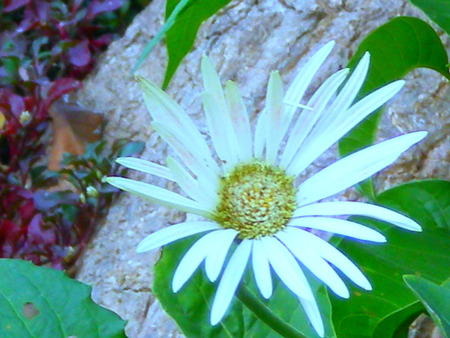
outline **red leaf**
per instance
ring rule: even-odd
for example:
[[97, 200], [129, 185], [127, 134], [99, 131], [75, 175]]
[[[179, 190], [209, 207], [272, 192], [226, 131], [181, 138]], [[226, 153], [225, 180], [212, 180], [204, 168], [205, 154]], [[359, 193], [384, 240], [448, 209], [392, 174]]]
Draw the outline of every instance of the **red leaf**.
[[11, 92], [7, 90], [0, 90], [0, 106], [7, 110], [13, 114], [17, 117], [19, 117], [21, 113], [25, 110], [25, 106], [24, 101], [22, 97]]
[[51, 5], [49, 3], [42, 1], [41, 1], [36, 4], [36, 12], [39, 19], [40, 23], [45, 23], [49, 21], [50, 21], [51, 14], [50, 16]]
[[69, 58], [69, 62], [74, 65], [78, 67], [83, 67], [89, 64], [91, 59], [91, 54], [88, 47], [89, 43], [89, 41], [87, 40], [83, 40], [77, 44], [73, 47], [69, 48], [67, 52]]
[[13, 11], [29, 3], [29, 0], [4, 0], [3, 14], [4, 13], [5, 13]]
[[62, 96], [62, 95], [78, 88], [81, 86], [81, 82], [77, 80], [70, 78], [61, 78], [52, 83], [52, 84], [47, 93], [46, 104], [49, 105]]
[[15, 251], [16, 251], [16, 247], [20, 239], [24, 234], [26, 229], [18, 226], [11, 221], [7, 219], [0, 222], [0, 257], [4, 258], [9, 257], [14, 257]]
[[91, 20], [101, 13], [114, 10], [120, 8], [124, 2], [123, 0], [95, 0], [90, 3], [90, 4], [87, 9], [86, 19]]
[[20, 23], [18, 27], [16, 28], [15, 33], [21, 33], [25, 32], [38, 25], [39, 24], [39, 20], [36, 14], [31, 7], [27, 7], [25, 10], [23, 19]]
[[54, 243], [55, 239], [55, 235], [51, 229], [43, 229], [42, 214], [36, 214], [32, 219], [28, 225], [28, 240], [32, 242], [40, 244], [40, 245], [45, 244], [50, 244]]

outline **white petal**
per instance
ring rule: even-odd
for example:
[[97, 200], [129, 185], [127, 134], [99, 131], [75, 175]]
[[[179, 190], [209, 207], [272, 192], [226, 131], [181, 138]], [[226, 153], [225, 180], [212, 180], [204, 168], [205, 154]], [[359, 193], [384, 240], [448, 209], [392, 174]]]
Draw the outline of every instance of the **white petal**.
[[301, 184], [298, 190], [296, 199], [299, 206], [307, 204], [333, 195], [371, 176], [391, 164], [407, 149], [424, 138], [428, 134], [425, 132], [416, 132], [397, 137], [377, 144], [369, 147], [347, 156], [341, 159], [322, 170]]
[[327, 285], [339, 296], [345, 298], [349, 298], [349, 292], [343, 281], [331, 267], [331, 266], [312, 250], [309, 250], [309, 246], [304, 245], [303, 237], [299, 236], [294, 236], [290, 233], [283, 231], [276, 233], [276, 237], [280, 239], [299, 261], [305, 265], [314, 275]]
[[196, 154], [202, 154], [204, 159], [211, 168], [216, 172], [216, 164], [213, 160], [209, 151], [208, 146], [195, 125], [181, 107], [156, 85], [138, 76], [138, 81], [142, 89], [144, 101], [152, 117], [155, 121], [164, 125], [169, 126], [178, 131], [180, 138], [188, 141], [189, 149]]
[[229, 262], [220, 281], [212, 306], [210, 319], [211, 325], [215, 325], [220, 322], [229, 307], [236, 290], [241, 280], [251, 252], [252, 244], [252, 240], [243, 240], [236, 249], [231, 257]]
[[231, 131], [230, 128], [224, 128], [225, 123], [224, 114], [221, 110], [218, 103], [214, 99], [210, 93], [204, 92], [202, 95], [202, 100], [208, 127], [213, 144], [217, 154], [227, 168], [228, 167], [237, 162], [237, 154], [230, 141], [230, 135]]
[[220, 237], [215, 240], [215, 245], [214, 249], [210, 251], [206, 257], [205, 263], [205, 267], [206, 273], [210, 281], [213, 282], [217, 279], [221, 271], [226, 257], [230, 247], [236, 237], [238, 232], [232, 229], [227, 229], [220, 232]]
[[211, 210], [215, 208], [218, 202], [219, 177], [218, 179], [218, 177], [212, 182], [208, 179], [204, 177], [200, 177], [196, 179], [200, 188], [204, 193], [206, 198], [208, 199], [208, 203], [204, 204], [211, 206], [207, 209]]
[[186, 170], [183, 166], [172, 157], [168, 157], [166, 160], [168, 168], [171, 170], [173, 176], [176, 180], [176, 182], [185, 193], [190, 197], [204, 206], [205, 209], [212, 210], [215, 204], [215, 200], [217, 200], [215, 192], [208, 189], [204, 186], [201, 186], [198, 181], [193, 178]]
[[263, 246], [270, 264], [283, 283], [295, 294], [299, 297], [311, 299], [314, 299], [311, 289], [308, 283], [304, 283], [306, 279], [300, 267], [291, 253], [287, 250], [285, 246], [279, 242], [275, 237], [262, 237], [261, 242]]
[[283, 101], [283, 85], [278, 71], [273, 71], [270, 75], [267, 89], [265, 110], [267, 114], [267, 122], [265, 126], [266, 150], [266, 161], [269, 163], [274, 164], [279, 147], [279, 139], [283, 136], [278, 134], [281, 130], [281, 124], [283, 119], [282, 115]]
[[157, 231], [145, 237], [139, 244], [136, 250], [137, 253], [140, 253], [155, 249], [170, 243], [189, 236], [199, 233], [212, 230], [221, 229], [216, 223], [212, 222], [185, 222], [167, 227]]
[[152, 175], [160, 177], [171, 181], [175, 180], [172, 174], [169, 169], [165, 167], [155, 163], [138, 158], [128, 157], [121, 157], [116, 159], [116, 162], [125, 167], [143, 172]]
[[191, 276], [205, 258], [209, 252], [213, 249], [216, 244], [218, 239], [224, 230], [216, 230], [218, 231], [211, 232], [205, 235], [194, 243], [190, 248], [185, 254], [179, 263], [175, 271], [172, 282], [172, 289], [175, 293], [179, 291]]
[[212, 216], [211, 212], [198, 203], [192, 200], [175, 193], [159, 187], [149, 184], [129, 179], [118, 177], [109, 177], [105, 180], [110, 184], [118, 188], [149, 200], [155, 203], [182, 211], [192, 213], [203, 216], [210, 219]]
[[204, 88], [206, 92], [210, 93], [216, 102], [223, 107], [225, 104], [225, 98], [222, 86], [221, 85], [220, 79], [216, 71], [214, 66], [210, 60], [206, 55], [203, 55], [201, 62], [201, 68]]
[[[356, 66], [347, 82], [339, 93], [330, 110], [340, 112], [344, 112], [352, 104], [360, 90], [364, 82], [369, 68], [370, 60], [370, 54], [366, 52]], [[333, 118], [332, 117], [331, 113], [325, 117]]]
[[220, 82], [218, 75], [214, 67], [209, 58], [204, 55], [202, 59], [201, 65], [203, 80], [205, 91], [208, 95], [204, 95], [204, 97], [210, 96], [210, 98], [203, 102], [209, 108], [204, 110], [211, 121], [207, 123], [210, 124], [217, 123], [213, 128], [222, 128], [225, 137], [217, 140], [223, 143], [227, 143], [228, 156], [223, 153], [221, 159], [225, 161], [227, 166], [234, 166], [238, 160], [238, 154], [237, 149], [239, 144], [234, 133], [229, 112], [227, 106], [223, 89]]
[[288, 102], [292, 104], [283, 106], [283, 111], [276, 125], [271, 128], [272, 135], [270, 145], [278, 150], [282, 141], [291, 122], [297, 108], [293, 103], [300, 103], [301, 100], [313, 77], [331, 51], [334, 45], [334, 41], [330, 41], [311, 57], [299, 72], [287, 91], [283, 102]]
[[240, 161], [249, 161], [252, 157], [252, 138], [248, 114], [245, 106], [236, 84], [231, 81], [227, 81], [225, 88], [225, 95], [228, 105], [228, 109], [235, 134], [238, 141], [238, 147], [237, 149]]
[[366, 96], [351, 106], [346, 112], [341, 114], [335, 119], [334, 126], [327, 124], [329, 130], [333, 130], [337, 126], [346, 130], [350, 130], [355, 125], [360, 122], [352, 123], [347, 121], [355, 119], [360, 121], [380, 107], [398, 93], [403, 87], [406, 81], [400, 80], [388, 84], [380, 88]]
[[376, 242], [386, 242], [386, 238], [378, 232], [370, 228], [357, 223], [335, 218], [319, 217], [303, 217], [301, 218], [291, 219], [288, 225], [293, 226], [317, 229], [358, 239]]
[[[309, 284], [305, 276], [296, 262], [295, 259], [281, 243], [274, 239], [272, 239], [278, 243], [283, 253], [275, 257], [274, 259], [285, 256], [288, 257], [291, 262], [292, 266], [295, 266], [299, 269], [300, 273], [294, 272], [294, 273], [298, 278], [297, 284], [301, 285], [306, 286], [308, 297], [299, 296], [299, 299], [305, 311], [308, 318], [316, 331], [320, 336], [324, 336], [324, 329], [323, 324], [320, 313], [316, 301]], [[272, 257], [273, 252], [267, 254]], [[284, 282], [280, 275], [279, 278]]]
[[323, 124], [314, 129], [304, 147], [299, 153], [293, 164], [289, 169], [290, 174], [297, 175], [302, 171], [326, 150], [365, 118], [385, 103], [397, 93], [404, 86], [404, 81], [400, 80], [387, 85], [381, 88], [360, 100], [346, 111], [345, 114], [339, 114], [332, 119], [328, 120], [326, 125]]
[[328, 261], [341, 271], [355, 283], [366, 290], [372, 290], [370, 283], [364, 275], [353, 262], [346, 257], [346, 256], [333, 246], [324, 240], [306, 231], [293, 227], [288, 227], [284, 230], [293, 236], [302, 237], [304, 245], [309, 246], [309, 249], [314, 251], [323, 258]]
[[267, 140], [266, 141], [268, 134], [267, 136], [266, 130], [268, 122], [268, 115], [266, 110], [262, 110], [258, 115], [257, 118], [255, 130], [254, 143], [254, 154], [255, 158], [260, 159], [262, 159], [264, 148], [266, 146]]
[[253, 241], [252, 258], [252, 262], [255, 279], [257, 285], [263, 297], [267, 299], [271, 297], [273, 290], [272, 280], [270, 268], [268, 259], [264, 251], [264, 248], [261, 243], [259, 239]]
[[325, 333], [324, 329], [324, 325], [321, 316], [320, 311], [317, 304], [315, 300], [311, 300], [302, 298], [299, 298], [299, 299], [306, 314], [308, 318], [314, 329], [320, 337], [324, 337]]
[[333, 96], [348, 75], [349, 69], [342, 69], [331, 76], [325, 81], [313, 95], [307, 105], [313, 107], [312, 111], [305, 110], [301, 113], [289, 135], [287, 143], [280, 162], [280, 166], [286, 168], [295, 155], [300, 149], [309, 132], [310, 132]]
[[152, 122], [151, 125], [154, 130], [163, 138], [165, 142], [169, 144], [183, 163], [185, 165], [190, 169], [195, 176], [199, 177], [203, 176], [213, 182], [217, 180], [217, 170], [210, 167], [204, 160], [203, 155], [198, 153], [198, 151], [194, 151], [188, 140], [181, 139], [177, 131], [170, 127], [156, 122]]
[[346, 113], [347, 109], [352, 103], [359, 91], [365, 79], [369, 67], [370, 59], [369, 53], [365, 53], [352, 73], [349, 79], [334, 101], [326, 110], [322, 115], [307, 138], [301, 152], [299, 152], [287, 169], [287, 172], [295, 176], [298, 175], [324, 151], [335, 142], [325, 133], [325, 129], [342, 116], [347, 117]]
[[[287, 91], [285, 96], [284, 101], [291, 102], [300, 103], [301, 100], [313, 77], [325, 60], [330, 53], [333, 48], [335, 43], [334, 41], [330, 41], [322, 47], [314, 54], [302, 68], [299, 72], [295, 78]], [[291, 109], [295, 111], [295, 108]]]
[[293, 218], [304, 216], [321, 216], [344, 215], [354, 215], [370, 217], [394, 224], [399, 227], [413, 231], [421, 231], [421, 226], [411, 219], [399, 213], [386, 208], [370, 204], [358, 202], [324, 202], [320, 203], [316, 203], [300, 207], [293, 214]]
[[201, 194], [198, 190], [198, 186], [197, 182], [187, 171], [181, 164], [172, 157], [167, 157], [166, 160], [167, 166], [172, 173], [175, 178], [177, 183], [180, 187], [188, 196], [197, 201], [199, 201], [198, 198]]

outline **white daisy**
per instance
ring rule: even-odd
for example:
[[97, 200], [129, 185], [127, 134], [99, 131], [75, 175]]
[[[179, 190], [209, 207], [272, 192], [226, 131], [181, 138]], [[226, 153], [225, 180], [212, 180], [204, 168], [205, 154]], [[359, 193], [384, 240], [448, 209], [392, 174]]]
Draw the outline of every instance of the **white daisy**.
[[[210, 322], [214, 326], [224, 317], [250, 260], [256, 284], [264, 298], [270, 298], [273, 290], [271, 272], [275, 273], [300, 301], [313, 327], [320, 336], [324, 336], [324, 327], [315, 298], [302, 270], [306, 268], [340, 297], [349, 298], [349, 290], [334, 269], [339, 270], [357, 285], [366, 290], [372, 289], [370, 283], [360, 270], [343, 254], [323, 239], [311, 233], [307, 229], [316, 229], [369, 242], [386, 242], [385, 236], [370, 228], [335, 216], [356, 215], [372, 217], [411, 231], [421, 231], [421, 227], [414, 221], [398, 213], [379, 206], [357, 202], [319, 202], [342, 191], [373, 175], [395, 161], [401, 153], [425, 137], [427, 132], [415, 132], [388, 140], [359, 151], [337, 161], [298, 185], [294, 181], [320, 155], [362, 120], [392, 97], [402, 88], [404, 81], [396, 81], [381, 88], [352, 104], [364, 81], [369, 67], [369, 53], [365, 54], [350, 76], [348, 68], [338, 71], [324, 82], [305, 105], [299, 104], [313, 77], [332, 49], [334, 42], [330, 42], [320, 49], [301, 70], [284, 95], [279, 72], [272, 72], [269, 80], [265, 108], [259, 115], [253, 133], [244, 103], [235, 84], [229, 80], [223, 90], [216, 71], [208, 58], [204, 57], [201, 65], [205, 90], [202, 98], [212, 144], [219, 161], [215, 161], [203, 137], [186, 113], [165, 93], [152, 83], [140, 78], [146, 104], [153, 119], [152, 127], [172, 148], [178, 158], [168, 157], [166, 167], [136, 158], [121, 158], [116, 161], [127, 167], [176, 182], [187, 197], [153, 185], [124, 178], [113, 177], [107, 178], [110, 184], [159, 204], [205, 217], [204, 221], [188, 221], [162, 229], [144, 238], [137, 247], [139, 254], [195, 234], [204, 234], [183, 256], [174, 274], [172, 286], [174, 292], [178, 292], [204, 260], [207, 278], [212, 282], [220, 278], [211, 311]], [[227, 263], [225, 259], [233, 243], [238, 244]]]

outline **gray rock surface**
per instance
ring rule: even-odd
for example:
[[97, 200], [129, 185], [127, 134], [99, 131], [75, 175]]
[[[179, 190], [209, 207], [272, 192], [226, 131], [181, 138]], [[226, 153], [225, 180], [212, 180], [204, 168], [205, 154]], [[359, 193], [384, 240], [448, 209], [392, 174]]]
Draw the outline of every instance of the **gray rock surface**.
[[[228, 79], [237, 81], [249, 111], [254, 116], [263, 106], [269, 71], [278, 69], [286, 85], [290, 82], [298, 70], [314, 52], [329, 40], [336, 40], [336, 46], [313, 84], [314, 88], [333, 72], [344, 67], [361, 40], [372, 30], [392, 18], [401, 15], [425, 17], [405, 0], [278, 0], [247, 1], [234, 1], [200, 28], [193, 50], [182, 63], [168, 88], [168, 92], [191, 116], [203, 132], [205, 125], [199, 98], [202, 88], [199, 67], [201, 55], [207, 53], [215, 64], [223, 83]], [[128, 194], [122, 194], [121, 198], [115, 203], [79, 262], [78, 279], [93, 286], [93, 297], [96, 302], [116, 312], [123, 318], [129, 320], [126, 330], [129, 337], [160, 337], [181, 336], [176, 325], [163, 311], [151, 293], [152, 269], [159, 256], [157, 251], [141, 254], [135, 254], [135, 247], [143, 237], [167, 225], [176, 223], [185, 218], [183, 214], [154, 205]], [[121, 137], [146, 141], [146, 148], [141, 157], [162, 164], [169, 151], [164, 143], [151, 130], [149, 116], [143, 104], [140, 91], [130, 72], [143, 47], [154, 35], [163, 22], [164, 0], [154, 0], [147, 9], [137, 16], [123, 38], [113, 43], [102, 57], [96, 70], [85, 80], [83, 89], [78, 92], [77, 99], [86, 106], [103, 113], [108, 121], [106, 136], [108, 141]], [[431, 133], [427, 140], [408, 152], [394, 165], [382, 173], [377, 180], [377, 188], [384, 189], [409, 179], [433, 177], [449, 178], [449, 126], [450, 88], [444, 79], [433, 71], [420, 70], [406, 76], [407, 86], [391, 102], [384, 115], [378, 137], [383, 139], [416, 130], [427, 130]], [[139, 74], [157, 83], [162, 83], [166, 58], [164, 46], [160, 44], [152, 53], [139, 70]], [[307, 173], [311, 173], [336, 159], [335, 150], [331, 148]], [[136, 173], [130, 173], [131, 177], [159, 184], [165, 183]], [[339, 198], [356, 199], [357, 195], [350, 189]], [[449, 47], [448, 37], [442, 35], [442, 40]]]

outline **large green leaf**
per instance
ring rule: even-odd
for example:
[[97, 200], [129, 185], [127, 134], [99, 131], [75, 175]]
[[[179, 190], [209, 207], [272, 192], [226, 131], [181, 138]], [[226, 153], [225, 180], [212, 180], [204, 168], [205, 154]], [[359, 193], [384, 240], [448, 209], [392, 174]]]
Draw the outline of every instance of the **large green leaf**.
[[122, 320], [114, 313], [95, 304], [90, 297], [91, 287], [69, 278], [62, 272], [42, 267], [38, 267], [27, 261], [7, 259], [0, 259], [0, 336], [11, 337], [126, 337], [123, 330], [126, 322]]
[[[426, 23], [419, 19], [411, 17], [398, 17], [373, 31], [362, 41], [349, 63], [348, 67], [353, 68], [364, 53], [369, 50], [371, 57], [371, 63], [368, 76], [359, 95], [361, 97], [385, 84], [401, 78], [413, 69], [421, 67], [433, 69], [449, 79], [450, 77], [447, 67], [448, 57], [442, 42], [432, 28]], [[339, 142], [339, 152], [341, 156], [351, 153], [367, 146], [374, 142], [381, 111], [378, 110], [359, 124]], [[369, 181], [360, 186], [360, 190], [369, 197], [374, 198], [373, 184]]]
[[[166, 88], [169, 82], [184, 56], [189, 52], [192, 47], [198, 30], [202, 22], [214, 14], [231, 1], [229, 0], [193, 0], [191, 4], [179, 15], [173, 25], [166, 33], [166, 44], [168, 56], [168, 63], [162, 88]], [[166, 19], [169, 18], [173, 10], [180, 0], [167, 0], [166, 5]]]
[[403, 277], [406, 283], [425, 306], [436, 324], [440, 329], [444, 337], [450, 337], [450, 278], [441, 286], [435, 284], [422, 277], [411, 275], [407, 275]]
[[446, 33], [450, 35], [450, 1], [446, 0], [410, 0], [411, 3], [419, 8], [433, 21], [443, 29]]
[[[275, 279], [274, 284], [274, 295], [267, 301], [262, 299], [256, 290], [250, 271], [247, 271], [243, 288], [239, 291], [233, 302], [232, 307], [222, 322], [217, 327], [212, 327], [209, 322], [209, 311], [216, 286], [208, 281], [202, 268], [198, 270], [182, 290], [175, 294], [171, 291], [171, 282], [174, 270], [185, 252], [195, 239], [191, 238], [171, 244], [163, 249], [161, 258], [155, 268], [155, 277], [153, 287], [153, 291], [165, 310], [177, 323], [184, 334], [188, 337], [292, 337], [317, 337], [296, 297]], [[331, 307], [327, 291], [321, 283], [308, 275], [309, 280], [319, 305], [326, 328], [326, 337], [336, 337], [331, 323]]]
[[332, 299], [334, 326], [339, 337], [371, 337], [376, 326], [387, 317], [407, 307], [417, 300], [401, 279], [404, 274], [418, 274], [436, 283], [440, 284], [448, 278], [450, 262], [450, 196], [450, 182], [437, 180], [428, 180], [409, 183], [395, 187], [378, 195], [377, 202], [381, 205], [405, 214], [417, 221], [423, 227], [423, 232], [410, 232], [379, 222], [365, 218], [353, 218], [361, 223], [377, 228], [386, 235], [388, 242], [384, 244], [374, 244], [343, 239], [338, 247], [358, 265], [368, 277], [372, 284], [374, 290], [370, 292], [363, 292], [359, 289], [352, 289], [352, 297], [348, 300]]

